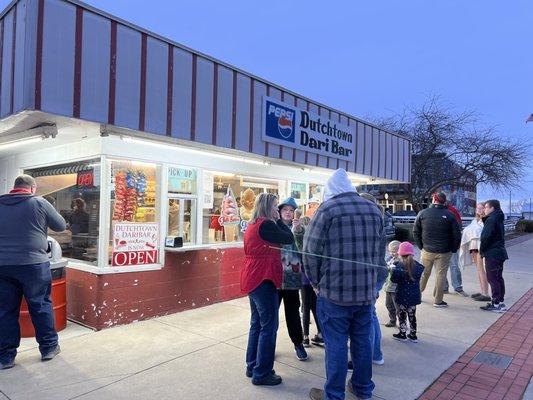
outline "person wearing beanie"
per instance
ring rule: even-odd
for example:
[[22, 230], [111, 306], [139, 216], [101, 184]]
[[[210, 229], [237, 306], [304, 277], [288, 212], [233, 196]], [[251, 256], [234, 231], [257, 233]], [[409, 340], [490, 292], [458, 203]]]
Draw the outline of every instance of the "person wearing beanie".
[[[300, 302], [299, 291], [303, 288], [302, 277], [303, 273], [302, 266], [302, 259], [297, 246], [294, 242], [292, 244], [284, 245], [281, 250], [281, 260], [283, 268], [283, 274], [282, 287], [278, 291], [280, 307], [283, 300], [284, 306], [286, 323], [289, 335], [293, 344], [297, 359], [301, 361], [307, 360], [308, 356], [303, 344], [303, 335], [302, 324], [299, 310], [300, 308]], [[295, 212], [298, 206], [294, 198], [290, 197], [282, 202], [278, 206], [280, 217], [277, 224], [281, 227], [287, 227], [293, 231], [300, 228], [300, 221], [295, 219]]]
[[[399, 333], [393, 335], [394, 338], [401, 341], [405, 341], [418, 342], [417, 329], [416, 308], [421, 302], [420, 280], [424, 270], [424, 266], [417, 262], [414, 258], [414, 246], [409, 242], [402, 242], [399, 247], [398, 252], [400, 259], [396, 262], [395, 267], [392, 272], [391, 281], [397, 284], [396, 301], [399, 311], [398, 315], [399, 319]], [[407, 319], [409, 319], [410, 332], [407, 335]]]
[[[360, 197], [351, 182], [345, 170], [338, 168], [327, 182], [324, 192], [324, 201], [317, 210], [305, 233], [303, 248], [303, 263], [307, 277], [318, 295], [317, 304], [317, 311], [326, 348], [325, 365], [327, 378], [323, 389], [312, 388], [308, 396], [313, 400], [344, 398], [346, 389], [360, 398], [371, 398], [375, 386], [372, 380], [372, 348], [370, 337], [372, 322], [372, 308], [375, 301], [376, 291], [377, 270], [381, 268], [387, 271], [385, 263], [385, 234], [382, 214], [377, 205]], [[347, 386], [346, 381], [348, 369], [348, 341], [350, 337], [350, 353], [355, 368]]]
[[461, 240], [461, 229], [453, 213], [449, 211], [446, 205], [446, 195], [442, 192], [437, 192], [432, 197], [433, 201], [430, 207], [419, 212], [416, 218], [413, 230], [414, 243], [421, 249], [421, 262], [425, 268], [420, 284], [420, 288], [422, 292], [424, 291], [432, 271], [434, 266], [437, 274], [434, 290], [434, 307], [440, 308], [449, 306], [443, 299], [444, 291], [444, 287], [452, 253], [457, 252], [460, 246]]

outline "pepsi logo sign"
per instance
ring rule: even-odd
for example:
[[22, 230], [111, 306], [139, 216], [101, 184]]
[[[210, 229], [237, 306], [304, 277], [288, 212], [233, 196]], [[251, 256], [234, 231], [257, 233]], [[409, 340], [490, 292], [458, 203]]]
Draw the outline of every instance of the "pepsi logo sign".
[[294, 142], [295, 134], [294, 136], [295, 126], [295, 110], [267, 100], [266, 130], [267, 136], [290, 142]]

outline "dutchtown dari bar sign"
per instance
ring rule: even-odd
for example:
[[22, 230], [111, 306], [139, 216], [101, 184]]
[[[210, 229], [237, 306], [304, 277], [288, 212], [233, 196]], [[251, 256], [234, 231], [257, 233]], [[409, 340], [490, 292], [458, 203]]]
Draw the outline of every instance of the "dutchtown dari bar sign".
[[299, 108], [291, 106], [269, 97], [263, 97], [263, 122], [262, 137], [264, 141], [315, 153], [325, 156], [348, 161], [352, 161], [354, 156], [355, 142], [355, 126], [349, 126]]

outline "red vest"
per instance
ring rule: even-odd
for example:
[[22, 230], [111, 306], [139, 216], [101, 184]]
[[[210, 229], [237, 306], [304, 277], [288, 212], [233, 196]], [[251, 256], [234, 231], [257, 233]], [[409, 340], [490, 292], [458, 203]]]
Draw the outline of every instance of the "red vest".
[[277, 288], [281, 287], [283, 275], [283, 270], [281, 262], [281, 254], [279, 248], [273, 248], [277, 245], [263, 240], [259, 234], [259, 229], [261, 225], [266, 219], [260, 218], [253, 224], [249, 224], [244, 235], [244, 245], [245, 259], [244, 266], [241, 271], [241, 291], [247, 294], [254, 290], [265, 280], [269, 280], [273, 282]]

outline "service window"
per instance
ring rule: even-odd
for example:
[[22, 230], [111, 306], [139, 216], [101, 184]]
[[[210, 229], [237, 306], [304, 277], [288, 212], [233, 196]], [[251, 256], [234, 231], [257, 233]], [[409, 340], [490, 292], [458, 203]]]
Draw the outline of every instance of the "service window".
[[197, 172], [195, 169], [180, 167], [171, 167], [168, 167], [168, 213], [167, 236], [182, 237], [184, 245], [192, 244], [196, 244], [196, 230], [197, 200]]
[[158, 195], [159, 191], [159, 185], [160, 167], [156, 165], [142, 162], [119, 160], [111, 160], [109, 164], [111, 180], [111, 225], [109, 249], [109, 261], [112, 266], [119, 266], [152, 264], [159, 263], [159, 241], [160, 211]]
[[[270, 193], [278, 195], [280, 184], [278, 180], [225, 173], [212, 172], [212, 203], [210, 208], [203, 208], [203, 234], [202, 243], [222, 243], [242, 241], [248, 222], [251, 218], [255, 199], [261, 193]], [[204, 192], [209, 189], [204, 187]]]
[[94, 265], [98, 264], [97, 260], [99, 233], [100, 194], [100, 159], [28, 170], [24, 172], [34, 177], [37, 185], [36, 195], [42, 196], [53, 205], [56, 210], [64, 217], [67, 223], [67, 229], [63, 232], [48, 231], [49, 235], [58, 241], [62, 249], [62, 255], [68, 258], [87, 262]]

